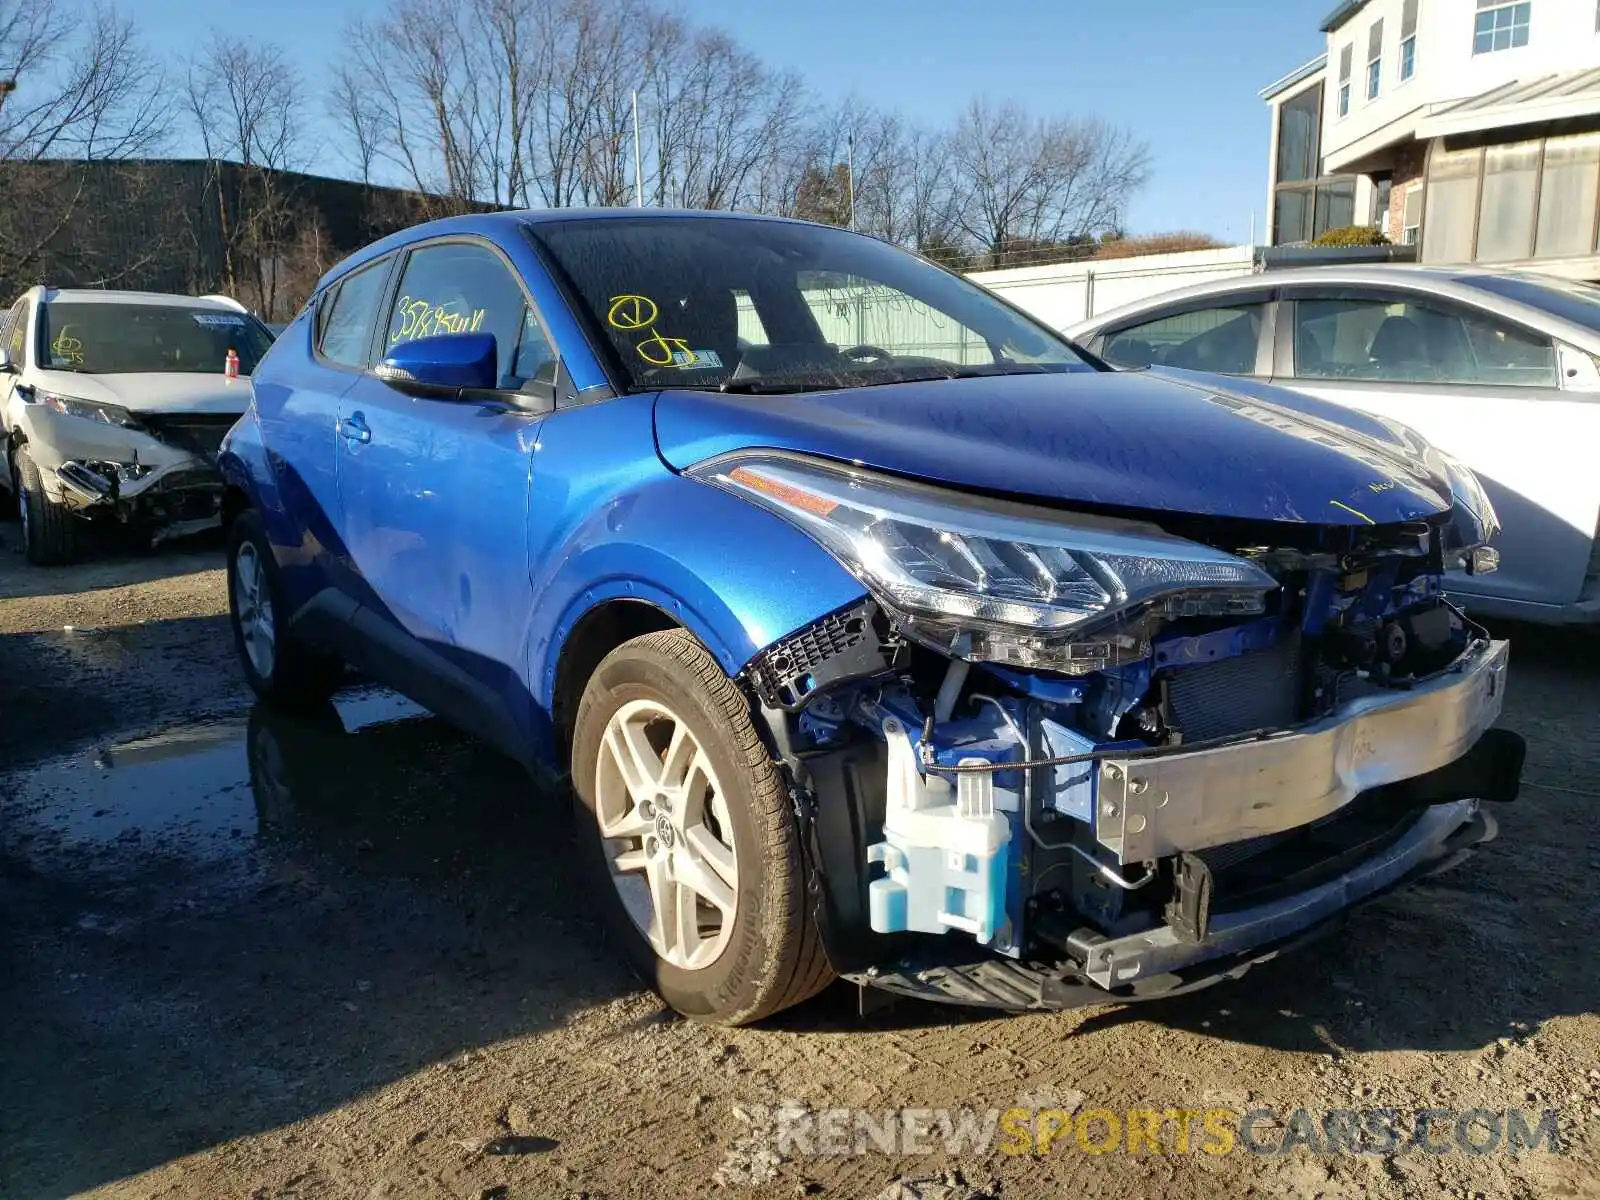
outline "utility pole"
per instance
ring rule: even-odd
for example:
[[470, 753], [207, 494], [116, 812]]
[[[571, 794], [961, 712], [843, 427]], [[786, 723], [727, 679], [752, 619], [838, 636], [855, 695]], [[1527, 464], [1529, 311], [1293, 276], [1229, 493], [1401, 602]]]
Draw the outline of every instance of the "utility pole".
[[642, 157], [637, 90], [632, 91], [632, 109], [634, 140], [635, 177], [636, 189], [636, 206], [642, 208], [644, 204], [642, 178]]
[[854, 138], [853, 131], [847, 134], [847, 200], [850, 230], [854, 231], [856, 227], [855, 197], [853, 171], [853, 154]]

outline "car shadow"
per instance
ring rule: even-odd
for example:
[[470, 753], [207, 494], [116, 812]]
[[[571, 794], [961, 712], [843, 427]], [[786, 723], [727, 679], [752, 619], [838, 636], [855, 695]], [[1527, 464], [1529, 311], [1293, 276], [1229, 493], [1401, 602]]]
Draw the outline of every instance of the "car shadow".
[[74, 628], [0, 635], [0, 769], [14, 769], [37, 759], [59, 755], [81, 741], [137, 726], [155, 728], [163, 723], [223, 712], [242, 712], [250, 698], [235, 661], [231, 627], [226, 616], [208, 616], [82, 629]]
[[[555, 1026], [640, 987], [588, 918], [569, 868], [564, 804], [534, 793], [525, 771], [389, 693], [361, 688], [314, 714], [286, 718], [263, 710], [164, 724], [154, 732], [12, 767], [0, 785], [0, 950], [9, 966], [0, 985], [0, 1057], [8, 1066], [0, 1076], [0, 1193], [31, 1196], [71, 1194], [252, 1133], [290, 1125], [425, 1069], [452, 1070], [493, 1044]], [[508, 1153], [543, 1152], [560, 1142], [560, 1129], [519, 1130]]]

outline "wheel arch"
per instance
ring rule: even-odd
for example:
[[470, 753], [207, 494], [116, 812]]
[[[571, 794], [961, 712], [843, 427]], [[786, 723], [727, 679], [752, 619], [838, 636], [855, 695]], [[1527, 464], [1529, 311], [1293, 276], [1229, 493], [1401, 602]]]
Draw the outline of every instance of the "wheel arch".
[[602, 660], [617, 647], [634, 638], [650, 633], [686, 627], [658, 604], [635, 597], [615, 597], [595, 605], [578, 618], [562, 641], [557, 655], [551, 699], [551, 714], [558, 751], [564, 759], [570, 748], [574, 722], [584, 689]]
[[222, 496], [220, 513], [222, 527], [225, 532], [231, 529], [236, 519], [244, 512], [253, 507], [251, 496], [244, 488], [233, 482], [229, 482], [224, 485]]

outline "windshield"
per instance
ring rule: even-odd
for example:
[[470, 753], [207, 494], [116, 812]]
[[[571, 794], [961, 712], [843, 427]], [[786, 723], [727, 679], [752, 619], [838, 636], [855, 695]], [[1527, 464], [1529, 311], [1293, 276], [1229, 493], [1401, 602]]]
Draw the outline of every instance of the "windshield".
[[1020, 314], [971, 283], [877, 240], [836, 229], [766, 220], [688, 217], [626, 218], [541, 222], [530, 230], [565, 274], [570, 290], [606, 336], [621, 371], [632, 389], [692, 388], [758, 392], [827, 389], [961, 376], [1094, 369], [1060, 336]]
[[47, 368], [93, 374], [161, 372], [220, 374], [225, 370], [228, 349], [238, 353], [240, 374], [248, 375], [271, 344], [271, 336], [248, 314], [221, 309], [162, 304], [80, 303], [65, 301], [42, 305], [39, 312], [40, 360]]
[[1590, 284], [1544, 276], [1513, 273], [1469, 276], [1461, 281], [1470, 285], [1547, 312], [1554, 316], [1600, 333], [1600, 288]]

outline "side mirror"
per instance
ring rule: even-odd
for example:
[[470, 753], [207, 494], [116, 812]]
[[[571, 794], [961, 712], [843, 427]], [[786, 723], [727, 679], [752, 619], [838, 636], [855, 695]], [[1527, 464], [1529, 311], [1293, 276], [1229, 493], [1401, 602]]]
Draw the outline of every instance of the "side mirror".
[[425, 337], [395, 345], [372, 369], [373, 374], [399, 390], [415, 394], [455, 393], [465, 389], [485, 390], [499, 386], [497, 342], [494, 335], [485, 332]]
[[7, 347], [0, 346], [0, 374], [6, 374], [17, 373], [18, 369], [18, 365], [13, 361]]

